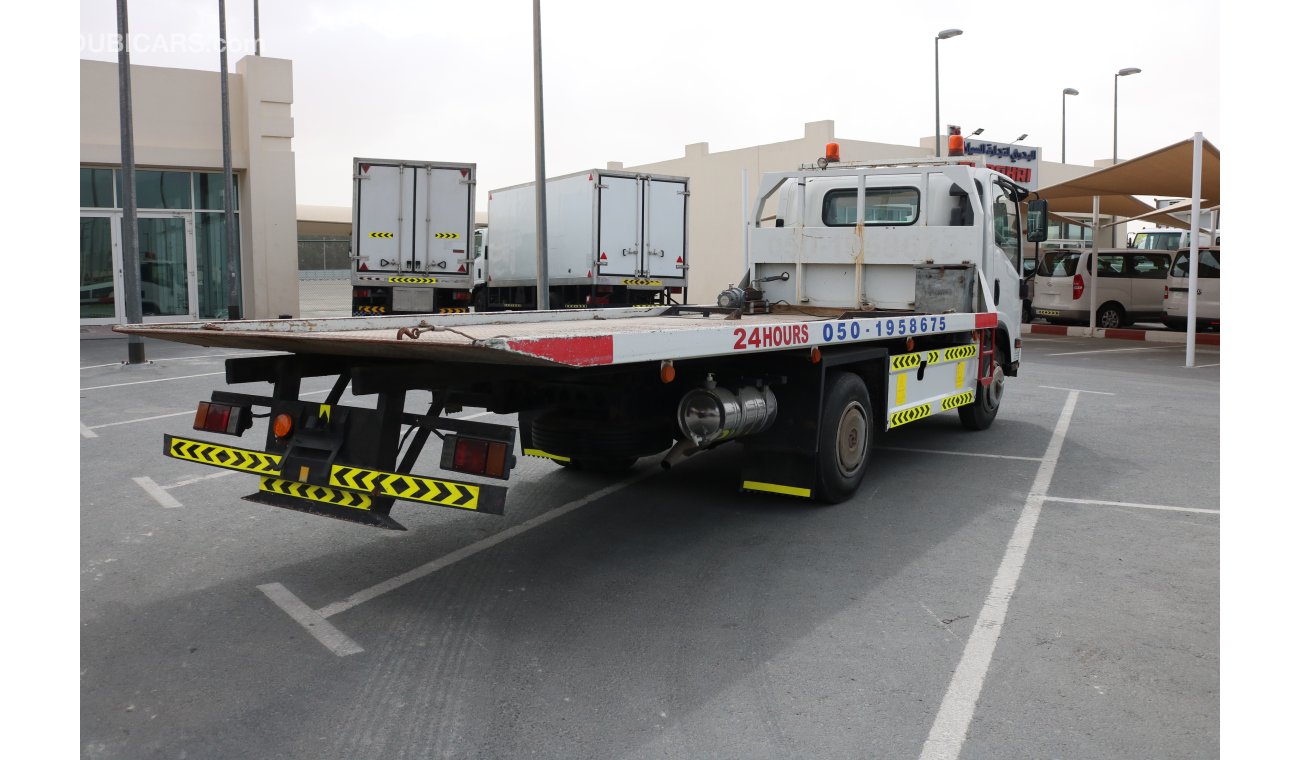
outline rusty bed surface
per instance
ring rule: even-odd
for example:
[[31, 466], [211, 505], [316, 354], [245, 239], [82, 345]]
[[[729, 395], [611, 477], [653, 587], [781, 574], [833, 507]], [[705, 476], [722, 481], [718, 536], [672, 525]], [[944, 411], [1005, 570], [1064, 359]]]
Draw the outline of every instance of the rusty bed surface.
[[509, 341], [519, 341], [606, 336], [632, 332], [678, 333], [742, 325], [783, 324], [827, 319], [809, 314], [773, 314], [745, 316], [738, 320], [727, 320], [723, 314], [660, 316], [664, 308], [632, 310], [624, 309], [583, 312], [532, 312], [402, 316], [219, 322], [161, 323], [114, 326], [117, 332], [200, 346], [413, 360], [552, 366], [555, 362], [507, 350]]

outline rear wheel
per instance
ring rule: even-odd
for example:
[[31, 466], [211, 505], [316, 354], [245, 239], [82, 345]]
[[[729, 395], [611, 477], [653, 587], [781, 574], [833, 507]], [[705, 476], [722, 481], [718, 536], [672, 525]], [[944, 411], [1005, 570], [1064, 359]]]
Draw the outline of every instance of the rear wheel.
[[1107, 303], [1098, 309], [1096, 323], [1098, 327], [1105, 328], [1120, 328], [1125, 322], [1125, 313], [1123, 308], [1117, 304], [1111, 303]]
[[997, 415], [1004, 389], [1005, 379], [1003, 368], [1006, 359], [1002, 349], [998, 348], [995, 352], [995, 363], [991, 381], [987, 386], [981, 383], [977, 384], [974, 403], [958, 407], [959, 417], [964, 427], [971, 430], [983, 430], [991, 426]]
[[831, 503], [841, 502], [852, 496], [864, 477], [874, 432], [869, 394], [863, 379], [852, 372], [836, 372], [828, 377], [821, 414], [819, 446], [817, 456], [817, 494], [821, 500]]

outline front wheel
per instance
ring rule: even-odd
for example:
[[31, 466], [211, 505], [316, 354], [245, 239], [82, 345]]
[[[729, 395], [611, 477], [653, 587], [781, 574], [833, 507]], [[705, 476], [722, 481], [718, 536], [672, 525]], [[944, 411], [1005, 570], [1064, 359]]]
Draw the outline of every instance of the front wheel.
[[841, 502], [852, 496], [864, 477], [873, 435], [873, 427], [870, 398], [866, 385], [861, 377], [851, 372], [836, 372], [828, 378], [820, 422], [820, 433], [817, 460], [817, 494], [821, 500], [831, 503]]
[[1000, 348], [995, 351], [995, 361], [991, 381], [987, 386], [981, 383], [977, 384], [974, 403], [958, 407], [959, 417], [964, 427], [971, 430], [984, 430], [991, 426], [997, 415], [1004, 390], [1005, 378], [1003, 367], [1006, 360], [1003, 352]]

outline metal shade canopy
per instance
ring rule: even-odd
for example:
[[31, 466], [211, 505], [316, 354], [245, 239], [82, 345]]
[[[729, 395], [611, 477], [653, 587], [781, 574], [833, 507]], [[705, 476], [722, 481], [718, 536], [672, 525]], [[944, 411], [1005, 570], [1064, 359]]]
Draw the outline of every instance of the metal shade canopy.
[[[1047, 199], [1103, 196], [1103, 208], [1106, 196], [1130, 196], [1134, 195], [1183, 198], [1191, 198], [1193, 193], [1190, 169], [1193, 157], [1193, 139], [1187, 139], [1113, 166], [1103, 168], [1070, 180], [1039, 189], [1039, 196]], [[1220, 150], [1207, 140], [1204, 141], [1201, 196], [1211, 205], [1220, 204]], [[1155, 210], [1148, 206], [1141, 213]], [[1131, 217], [1137, 214], [1123, 214]]]

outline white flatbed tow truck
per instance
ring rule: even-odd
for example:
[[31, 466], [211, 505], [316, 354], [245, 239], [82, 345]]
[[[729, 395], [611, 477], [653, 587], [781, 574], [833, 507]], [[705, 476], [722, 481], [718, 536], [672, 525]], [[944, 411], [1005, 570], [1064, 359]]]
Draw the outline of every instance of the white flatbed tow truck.
[[[925, 161], [891, 166], [816, 166], [765, 175], [752, 215], [745, 278], [719, 296], [717, 305], [675, 305], [602, 310], [432, 315], [134, 325], [114, 329], [175, 342], [284, 353], [226, 360], [226, 383], [271, 382], [270, 396], [217, 390], [197, 410], [193, 429], [239, 436], [266, 417], [264, 446], [249, 449], [170, 433], [163, 438], [165, 456], [261, 475], [259, 490], [245, 499], [380, 527], [402, 529], [389, 513], [398, 500], [502, 515], [516, 450], [566, 466], [620, 472], [643, 457], [661, 455], [663, 467], [734, 440], [744, 448], [740, 489], [838, 502], [851, 497], [867, 473], [870, 449], [878, 432], [955, 409], [970, 429], [987, 429], [997, 415], [1006, 376], [1016, 374], [1019, 362], [1021, 206], [1028, 193], [994, 171], [955, 163]], [[430, 434], [443, 439], [441, 469], [469, 478], [424, 475], [411, 472]], [[447, 417], [466, 406], [519, 416], [519, 428]], [[298, 398], [303, 377], [336, 378], [324, 402]], [[1045, 238], [1046, 205], [1030, 202], [1028, 240]], [[418, 390], [433, 394], [424, 413], [405, 412], [407, 395]], [[374, 409], [339, 404], [349, 386], [355, 396], [376, 396]], [[759, 227], [766, 200], [778, 200], [777, 227]]]

